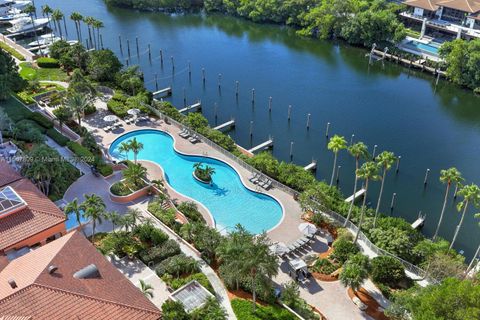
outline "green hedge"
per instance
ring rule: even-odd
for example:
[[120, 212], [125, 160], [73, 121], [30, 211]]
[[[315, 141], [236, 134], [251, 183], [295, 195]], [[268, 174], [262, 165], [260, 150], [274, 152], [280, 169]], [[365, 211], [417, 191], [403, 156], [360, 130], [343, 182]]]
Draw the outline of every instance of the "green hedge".
[[118, 116], [118, 117], [123, 118], [127, 116], [128, 114], [128, 107], [124, 104], [126, 103], [117, 100], [111, 99], [112, 100], [108, 101], [107, 106], [108, 110]]
[[97, 168], [100, 174], [105, 177], [110, 176], [112, 173], [113, 175], [113, 168], [110, 164], [102, 163], [97, 165]]
[[50, 120], [38, 112], [34, 112], [29, 115], [29, 119], [34, 121], [46, 129], [50, 129], [54, 127], [54, 123]]
[[0, 48], [2, 49], [13, 56], [14, 57], [21, 61], [25, 61], [25, 60], [24, 56], [14, 49], [9, 46], [3, 42], [0, 41]]
[[257, 304], [255, 313], [252, 309], [252, 302], [242, 299], [232, 299], [231, 304], [233, 310], [238, 319], [247, 320], [296, 320], [297, 318], [291, 313], [287, 310], [279, 306], [274, 305], [264, 306]]
[[67, 145], [67, 144], [70, 140], [54, 128], [51, 128], [46, 131], [47, 136], [54, 140], [56, 143], [63, 147]]
[[89, 104], [84, 110], [84, 115], [88, 115], [92, 114], [96, 112], [96, 108], [95, 105], [91, 104]]
[[77, 143], [70, 140], [67, 144], [68, 148], [85, 162], [88, 164], [92, 165], [95, 161], [95, 156], [88, 149]]
[[36, 60], [37, 64], [40, 68], [59, 68], [59, 63], [57, 59], [46, 57], [41, 57]]

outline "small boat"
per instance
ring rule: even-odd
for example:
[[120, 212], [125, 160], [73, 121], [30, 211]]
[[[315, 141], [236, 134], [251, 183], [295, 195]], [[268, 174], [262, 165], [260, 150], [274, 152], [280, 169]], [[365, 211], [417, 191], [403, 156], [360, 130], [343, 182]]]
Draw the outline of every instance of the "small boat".
[[8, 23], [13, 20], [25, 17], [28, 17], [28, 14], [24, 13], [21, 13], [21, 11], [17, 9], [11, 9], [7, 14], [0, 16], [0, 23]]
[[78, 40], [68, 40], [67, 43], [71, 46], [72, 46], [79, 43]]
[[25, 7], [33, 2], [29, 1], [25, 1], [7, 0], [0, 0], [0, 16], [2, 16], [7, 15], [10, 10], [15, 9], [21, 10], [25, 8]]
[[50, 19], [46, 18], [33, 19], [33, 23], [32, 24], [32, 19], [29, 17], [25, 17], [17, 19], [10, 21], [13, 27], [7, 28], [7, 31], [12, 34], [25, 33], [32, 31], [41, 29], [47, 25]]
[[43, 36], [39, 37], [39, 39], [29, 43], [28, 44], [29, 47], [36, 47], [40, 46], [49, 45], [62, 39], [59, 37], [55, 37], [55, 36], [50, 34], [50, 37], [45, 37]]

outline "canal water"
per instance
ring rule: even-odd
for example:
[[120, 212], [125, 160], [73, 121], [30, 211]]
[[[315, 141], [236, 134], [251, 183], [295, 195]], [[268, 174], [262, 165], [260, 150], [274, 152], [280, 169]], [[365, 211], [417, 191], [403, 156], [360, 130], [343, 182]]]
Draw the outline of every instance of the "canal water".
[[[204, 113], [212, 126], [235, 118], [238, 127], [229, 134], [241, 145], [248, 148], [264, 141], [271, 135], [274, 139], [273, 155], [283, 160], [290, 161], [290, 147], [293, 140], [293, 162], [303, 166], [315, 159], [318, 163], [317, 178], [329, 181], [333, 163], [333, 155], [326, 149], [325, 126], [330, 122], [330, 134], [342, 134], [349, 142], [353, 133], [355, 141], [364, 141], [371, 149], [377, 144], [377, 154], [385, 149], [401, 156], [400, 170], [397, 175], [394, 168], [388, 173], [381, 210], [393, 216], [401, 216], [413, 223], [420, 211], [427, 216], [423, 232], [430, 237], [434, 231], [441, 208], [445, 187], [438, 181], [440, 169], [455, 166], [463, 173], [468, 182], [480, 183], [480, 99], [469, 92], [441, 80], [436, 87], [433, 76], [409, 70], [391, 63], [376, 62], [369, 67], [366, 51], [339, 43], [300, 38], [291, 29], [278, 26], [256, 24], [239, 19], [217, 15], [186, 15], [170, 16], [157, 13], [147, 13], [107, 7], [102, 0], [66, 1], [62, 0], [36, 0], [37, 8], [46, 3], [61, 10], [68, 17], [73, 10], [85, 16], [92, 16], [104, 22], [105, 28], [101, 30], [104, 46], [113, 49], [125, 64], [128, 57], [126, 40], [129, 39], [131, 55], [128, 63], [141, 65], [149, 90], [155, 90], [155, 73], [160, 89], [172, 85], [173, 95], [170, 100], [179, 108], [184, 106], [184, 91], [188, 105], [201, 99]], [[467, 216], [456, 246], [471, 256], [480, 241], [478, 221], [473, 220], [473, 208]], [[339, 187], [346, 196], [352, 193], [353, 184], [354, 160], [343, 150], [339, 157]], [[460, 217], [451, 196], [440, 235], [450, 240]], [[375, 206], [380, 183], [374, 183], [368, 200]], [[69, 39], [76, 37], [73, 23], [67, 18]], [[397, 194], [394, 210], [389, 210], [393, 192]], [[426, 189], [423, 184], [427, 167], [430, 171]], [[235, 81], [239, 81], [239, 98], [235, 97]], [[152, 62], [148, 60], [147, 45], [151, 44]], [[272, 111], [268, 111], [268, 99], [272, 96]], [[310, 129], [306, 130], [307, 114], [310, 114]], [[255, 101], [252, 105], [251, 88], [255, 88]], [[163, 50], [164, 61], [162, 66], [158, 55]], [[202, 82], [202, 68], [205, 68], [206, 82]], [[119, 34], [123, 44], [123, 55], [119, 47]], [[139, 43], [139, 58], [135, 45], [136, 36]], [[88, 34], [85, 25], [82, 32], [84, 38]], [[286, 118], [291, 104], [291, 120]], [[190, 78], [188, 68], [190, 61], [192, 73]], [[250, 125], [254, 135], [250, 138]], [[172, 68], [171, 56], [176, 67]]]

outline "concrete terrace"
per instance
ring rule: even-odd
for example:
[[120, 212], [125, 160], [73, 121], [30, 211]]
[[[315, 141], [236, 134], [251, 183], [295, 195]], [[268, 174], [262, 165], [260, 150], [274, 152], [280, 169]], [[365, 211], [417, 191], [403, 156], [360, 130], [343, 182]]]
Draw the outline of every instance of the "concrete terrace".
[[[104, 132], [102, 128], [106, 125], [102, 120], [105, 115], [109, 114], [104, 101], [97, 100], [96, 105], [98, 112], [91, 116], [86, 118], [83, 123], [95, 137], [102, 147], [105, 154], [107, 155], [110, 144], [121, 135], [133, 131], [143, 129], [157, 129], [171, 134], [174, 139], [174, 145], [176, 150], [189, 155], [206, 156], [212, 157], [225, 162], [235, 168], [244, 184], [253, 191], [259, 188], [247, 179], [251, 176], [251, 172], [237, 164], [237, 163], [215, 149], [204, 143], [191, 144], [188, 140], [180, 138], [177, 134], [182, 130], [173, 124], [167, 124], [161, 120], [155, 119], [138, 124], [127, 124], [121, 120], [123, 126], [111, 132]], [[273, 197], [282, 204], [284, 211], [284, 217], [277, 227], [267, 233], [272, 241], [281, 241], [287, 244], [291, 243], [303, 236], [296, 226], [303, 222], [301, 219], [302, 211], [299, 204], [295, 201], [291, 195], [277, 188], [273, 188], [268, 191], [260, 191]], [[147, 167], [149, 174], [149, 179], [153, 180], [163, 178], [163, 171], [159, 166], [153, 163], [142, 162]], [[191, 199], [180, 194], [166, 184], [168, 192], [172, 199], [177, 199], [181, 201], [191, 201]], [[200, 203], [196, 201], [199, 205], [201, 211], [207, 221], [213, 226], [211, 217], [206, 208]]]

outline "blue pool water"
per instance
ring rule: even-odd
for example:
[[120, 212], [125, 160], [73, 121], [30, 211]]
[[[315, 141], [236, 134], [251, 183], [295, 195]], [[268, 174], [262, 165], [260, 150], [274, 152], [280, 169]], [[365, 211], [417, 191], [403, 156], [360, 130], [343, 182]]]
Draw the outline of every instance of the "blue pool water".
[[[78, 223], [76, 219], [76, 217], [74, 213], [69, 213], [67, 219], [65, 223], [66, 225], [66, 230], [68, 231], [78, 227]], [[83, 214], [82, 213], [80, 220], [83, 223], [81, 224], [86, 224], [84, 223], [88, 222], [88, 219], [83, 216]]]
[[[110, 154], [118, 159], [124, 159], [125, 155], [118, 152], [118, 147], [122, 142], [131, 140], [135, 137], [139, 142], [143, 143], [144, 148], [138, 155], [138, 159], [147, 160], [157, 163], [163, 168], [168, 184], [177, 191], [203, 204], [210, 212], [215, 220], [216, 228], [221, 231], [228, 231], [233, 229], [236, 224], [241, 224], [249, 231], [256, 234], [269, 230], [278, 224], [283, 215], [281, 206], [276, 200], [269, 196], [251, 191], [244, 186], [235, 170], [224, 162], [206, 157], [188, 156], [176, 152], [173, 147], [173, 138], [168, 134], [155, 130], [141, 130], [126, 134], [117, 139], [110, 147]], [[197, 181], [192, 177], [193, 165], [198, 162], [202, 162], [214, 168], [213, 185], [207, 185]], [[128, 155], [129, 159], [133, 159], [133, 153]]]
[[426, 44], [413, 40], [409, 42], [408, 41], [408, 45], [420, 51], [428, 53], [433, 55], [438, 56], [438, 53], [439, 47], [431, 44]]

